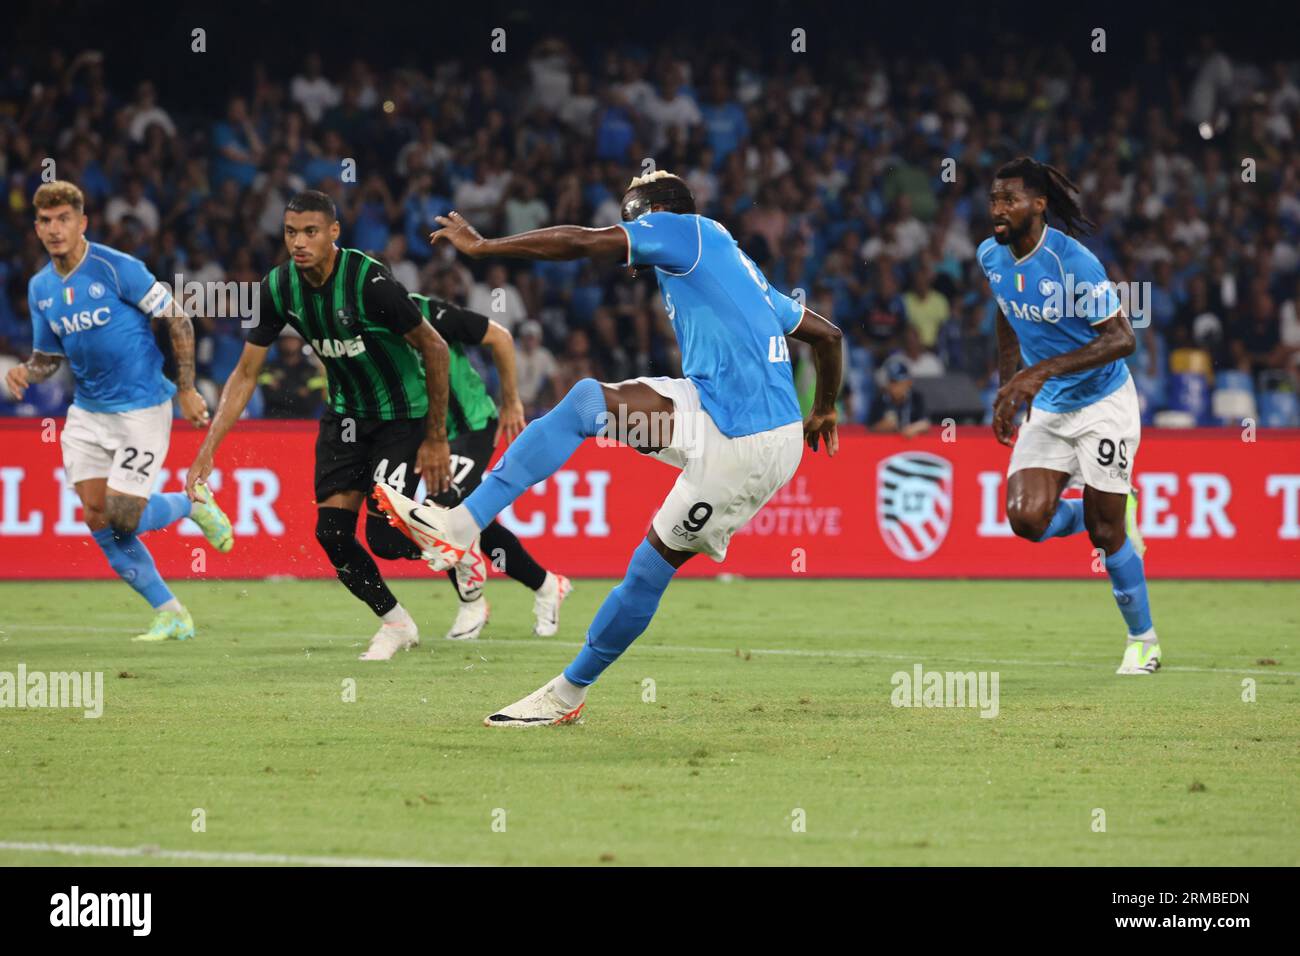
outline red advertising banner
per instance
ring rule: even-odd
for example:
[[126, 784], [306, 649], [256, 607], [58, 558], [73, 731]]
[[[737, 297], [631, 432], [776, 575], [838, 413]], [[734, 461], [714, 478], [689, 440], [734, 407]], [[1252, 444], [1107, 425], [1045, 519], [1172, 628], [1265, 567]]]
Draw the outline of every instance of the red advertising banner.
[[[1009, 454], [984, 427], [941, 430], [910, 440], [845, 428], [836, 459], [806, 451], [798, 474], [733, 540], [724, 565], [699, 557], [682, 568], [685, 576], [711, 576], [723, 572], [746, 576], [1045, 578], [1090, 576], [1092, 554], [1085, 535], [1033, 545], [1013, 536], [1004, 518], [1005, 470]], [[1262, 431], [1244, 438], [1240, 430], [1147, 431], [1143, 435], [1136, 471], [1141, 527], [1148, 543], [1147, 574], [1154, 578], [1300, 578], [1300, 431]], [[224, 443], [211, 484], [236, 527], [236, 548], [227, 556], [208, 549], [201, 556], [207, 578], [328, 577], [333, 573], [314, 539], [313, 465], [315, 422], [251, 422], [239, 423]], [[500, 517], [545, 565], [572, 576], [619, 576], [677, 473], [673, 468], [624, 448], [603, 448], [589, 440], [558, 472], [526, 493]], [[112, 574], [80, 519], [79, 501], [63, 479], [58, 420], [0, 419], [0, 579], [109, 578]], [[187, 520], [146, 539], [163, 575], [171, 579], [195, 576], [204, 539]], [[176, 491], [203, 434], [178, 421], [158, 491]], [[428, 575], [418, 562], [381, 562], [386, 576]]]

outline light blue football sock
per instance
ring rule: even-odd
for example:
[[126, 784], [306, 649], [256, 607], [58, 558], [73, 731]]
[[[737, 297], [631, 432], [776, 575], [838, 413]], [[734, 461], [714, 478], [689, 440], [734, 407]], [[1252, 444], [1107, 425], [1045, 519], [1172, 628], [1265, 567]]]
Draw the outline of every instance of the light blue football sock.
[[1046, 531], [1038, 540], [1043, 541], [1053, 537], [1064, 537], [1076, 534], [1084, 530], [1084, 509], [1082, 499], [1062, 499], [1057, 502], [1057, 507]]
[[1142, 560], [1137, 554], [1130, 541], [1126, 539], [1122, 547], [1113, 554], [1106, 557], [1105, 562], [1107, 571], [1112, 583], [1113, 592], [1121, 613], [1126, 621], [1129, 635], [1134, 636], [1143, 634], [1152, 628], [1147, 588]]
[[495, 466], [465, 501], [465, 506], [480, 529], [486, 528], [497, 515], [531, 486], [557, 471], [585, 439], [598, 434], [607, 417], [602, 387], [595, 379], [587, 378], [578, 382], [550, 412], [529, 424], [510, 446]]
[[112, 569], [148, 601], [154, 609], [173, 599], [173, 595], [159, 575], [151, 555], [141, 539], [134, 534], [120, 538], [111, 528], [92, 532], [93, 537], [105, 554]]
[[190, 515], [192, 504], [187, 494], [183, 492], [161, 494], [157, 493], [150, 496], [140, 518], [137, 529], [137, 534], [165, 527], [182, 518]]
[[598, 610], [588, 630], [584, 646], [564, 672], [564, 677], [574, 685], [589, 686], [609, 665], [615, 661], [646, 628], [655, 614], [661, 598], [676, 570], [647, 540], [643, 540], [633, 554], [623, 581], [611, 591]]

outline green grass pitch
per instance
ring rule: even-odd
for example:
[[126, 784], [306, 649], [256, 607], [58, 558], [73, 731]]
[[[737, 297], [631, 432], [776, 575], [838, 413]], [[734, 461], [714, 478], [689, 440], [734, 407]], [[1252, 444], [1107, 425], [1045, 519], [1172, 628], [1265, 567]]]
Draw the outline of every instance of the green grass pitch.
[[[232, 862], [243, 852], [269, 863], [315, 858], [465, 864], [1295, 865], [1300, 862], [1300, 587], [1286, 583], [1155, 582], [1151, 598], [1168, 666], [1150, 678], [1117, 678], [1123, 628], [1105, 582], [681, 581], [672, 585], [651, 628], [593, 689], [581, 726], [487, 730], [482, 716], [532, 690], [568, 663], [610, 581], [581, 581], [565, 606], [558, 638], [531, 638], [531, 594], [509, 580], [491, 581], [492, 621], [482, 642], [444, 641], [455, 597], [442, 579], [396, 582], [394, 590], [422, 625], [423, 645], [385, 664], [357, 661], [374, 620], [334, 582], [181, 582], [174, 588], [194, 613], [200, 638], [190, 643], [131, 644], [150, 615], [121, 583], [0, 584], [0, 671], [104, 671], [106, 703], [97, 721], [72, 710], [0, 710], [0, 864]], [[997, 671], [1000, 713], [990, 720], [972, 709], [893, 707], [892, 675], [920, 664], [928, 671]], [[75, 855], [30, 849], [33, 843], [81, 847]], [[133, 857], [105, 856], [106, 848], [158, 848]], [[355, 680], [355, 702], [344, 701], [347, 679]]]

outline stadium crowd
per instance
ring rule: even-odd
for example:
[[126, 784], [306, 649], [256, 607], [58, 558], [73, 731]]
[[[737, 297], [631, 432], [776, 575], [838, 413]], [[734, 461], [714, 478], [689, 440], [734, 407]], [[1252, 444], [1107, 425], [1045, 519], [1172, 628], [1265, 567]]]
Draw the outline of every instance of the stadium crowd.
[[[464, 261], [426, 241], [437, 216], [456, 208], [488, 236], [554, 224], [612, 225], [628, 179], [654, 165], [685, 177], [702, 212], [723, 222], [776, 286], [802, 295], [846, 332], [843, 420], [908, 429], [925, 414], [906, 393], [910, 380], [966, 375], [986, 408], [996, 387], [993, 301], [974, 254], [989, 230], [985, 198], [993, 169], [1020, 153], [1054, 164], [1076, 180], [1097, 230], [1086, 240], [1116, 281], [1146, 283], [1137, 352], [1129, 359], [1149, 423], [1206, 424], [1257, 415], [1263, 425], [1300, 425], [1300, 89], [1296, 62], [1235, 62], [1207, 40], [1191, 55], [1167, 56], [1153, 33], [1141, 58], [1117, 72], [1061, 50], [1045, 50], [1032, 66], [1009, 54], [992, 63], [971, 52], [946, 63], [865, 53], [854, 63], [664, 44], [650, 51], [575, 48], [552, 36], [498, 69], [446, 59], [431, 69], [386, 68], [377, 62], [328, 63], [310, 52], [284, 77], [255, 62], [232, 78], [223, 116], [187, 107], [185, 92], [111, 86], [104, 55], [94, 51], [14, 60], [0, 79], [0, 168], [9, 193], [0, 226], [0, 366], [31, 353], [26, 281], [47, 261], [32, 227], [31, 195], [51, 169], [85, 190], [92, 238], [135, 254], [165, 283], [254, 283], [284, 255], [280, 221], [286, 199], [307, 186], [329, 192], [339, 205], [343, 242], [383, 259], [407, 288], [460, 300], [509, 327], [518, 342], [520, 390], [531, 416], [545, 409], [579, 379], [680, 373], [676, 342], [651, 278], [632, 279], [618, 264]], [[283, 337], [251, 409], [259, 416], [313, 417], [321, 406], [323, 377], [302, 342]], [[241, 315], [218, 297], [181, 298], [196, 319], [201, 384], [213, 401], [242, 348]], [[58, 415], [71, 399], [71, 379], [61, 373], [17, 404], [0, 395], [0, 414]], [[796, 347], [796, 385], [810, 402], [814, 370]]]

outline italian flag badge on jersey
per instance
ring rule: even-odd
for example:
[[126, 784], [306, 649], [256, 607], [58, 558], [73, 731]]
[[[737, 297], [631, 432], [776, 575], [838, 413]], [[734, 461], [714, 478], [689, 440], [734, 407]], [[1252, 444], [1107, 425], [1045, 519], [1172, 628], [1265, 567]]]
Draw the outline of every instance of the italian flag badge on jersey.
[[71, 287], [65, 287], [63, 291], [63, 299], [66, 305], [72, 305], [74, 300], [74, 289]]
[[1025, 288], [1025, 280], [1023, 274], [1016, 274], [1015, 286], [1017, 292], [1024, 292]]

